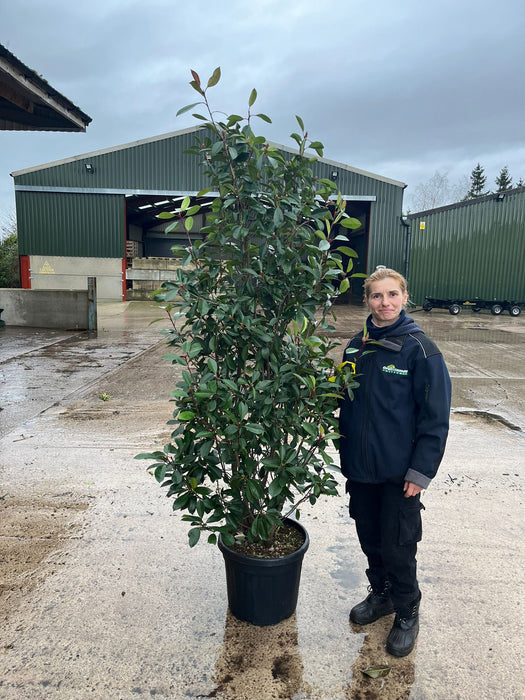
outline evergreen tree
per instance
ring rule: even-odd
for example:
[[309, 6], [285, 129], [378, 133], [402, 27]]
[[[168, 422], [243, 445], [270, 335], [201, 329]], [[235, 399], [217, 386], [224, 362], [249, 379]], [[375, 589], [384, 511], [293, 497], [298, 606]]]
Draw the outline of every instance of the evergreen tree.
[[487, 194], [488, 192], [484, 190], [487, 178], [484, 171], [484, 168], [478, 163], [476, 167], [473, 170], [470, 177], [470, 188], [465, 199], [472, 199]]
[[515, 186], [516, 187], [524, 187], [525, 185], [525, 181], [524, 183], [523, 178], [520, 178], [517, 182]]
[[498, 176], [495, 181], [497, 188], [496, 192], [504, 192], [512, 188], [512, 178], [509, 173], [507, 166], [504, 166], [501, 170]]

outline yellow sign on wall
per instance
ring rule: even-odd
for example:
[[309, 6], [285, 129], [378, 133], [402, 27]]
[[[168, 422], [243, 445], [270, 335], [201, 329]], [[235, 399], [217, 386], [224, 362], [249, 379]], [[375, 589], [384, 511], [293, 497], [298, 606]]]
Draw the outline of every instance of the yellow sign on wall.
[[46, 260], [42, 266], [39, 271], [39, 274], [55, 274], [55, 271], [51, 266], [47, 260]]
[[423, 221], [421, 221], [419, 226], [420, 230], [424, 230], [425, 228], [425, 222]]

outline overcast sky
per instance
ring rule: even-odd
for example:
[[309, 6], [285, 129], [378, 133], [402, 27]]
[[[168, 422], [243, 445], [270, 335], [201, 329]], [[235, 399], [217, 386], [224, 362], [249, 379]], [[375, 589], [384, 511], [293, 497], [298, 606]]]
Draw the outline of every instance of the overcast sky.
[[405, 209], [417, 184], [426, 181], [438, 170], [453, 182], [470, 173], [479, 161], [485, 169], [490, 188], [502, 167], [507, 165], [514, 181], [525, 177], [525, 0], [222, 0], [194, 2], [175, 0], [92, 0], [88, 3], [65, 0], [0, 0], [0, 43], [94, 119], [84, 134], [0, 131], [0, 216], [14, 209], [13, 181], [9, 174], [20, 169], [181, 129], [196, 124], [191, 115], [174, 116], [180, 107], [197, 100], [189, 84], [191, 67], [205, 80], [220, 65], [223, 79], [209, 95], [218, 109], [243, 114], [252, 88], [258, 91], [257, 108], [272, 117], [272, 126], [260, 121], [259, 133], [274, 141], [293, 146], [288, 134], [298, 129], [294, 114], [302, 116], [311, 137], [324, 143], [326, 157], [406, 183]]

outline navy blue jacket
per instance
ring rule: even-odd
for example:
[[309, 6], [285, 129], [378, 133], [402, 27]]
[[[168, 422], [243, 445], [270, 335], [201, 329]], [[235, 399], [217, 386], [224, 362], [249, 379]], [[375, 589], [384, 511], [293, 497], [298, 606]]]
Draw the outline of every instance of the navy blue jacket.
[[405, 479], [426, 488], [436, 473], [443, 456], [448, 432], [451, 391], [450, 377], [440, 351], [403, 310], [398, 321], [390, 326], [379, 328], [371, 324], [371, 316], [367, 320], [368, 339], [363, 342], [363, 332], [356, 334], [350, 341], [345, 351], [344, 359], [356, 363], [356, 379], [360, 386], [353, 391], [354, 401], [346, 397], [340, 409], [340, 445], [341, 469], [347, 479], [368, 483], [401, 482]]

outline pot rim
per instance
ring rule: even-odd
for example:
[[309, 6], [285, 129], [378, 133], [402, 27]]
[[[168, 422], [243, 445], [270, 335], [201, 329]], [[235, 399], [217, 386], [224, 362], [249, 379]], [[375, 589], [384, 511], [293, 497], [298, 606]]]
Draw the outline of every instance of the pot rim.
[[227, 553], [227, 556], [233, 559], [242, 560], [248, 560], [251, 562], [257, 562], [264, 566], [275, 566], [282, 562], [289, 562], [296, 558], [303, 557], [309, 546], [309, 536], [305, 527], [297, 520], [290, 518], [284, 518], [283, 521], [291, 525], [303, 533], [305, 538], [303, 544], [295, 551], [283, 556], [277, 557], [258, 557], [244, 554], [225, 545], [220, 534], [217, 543], [219, 548], [223, 554]]

